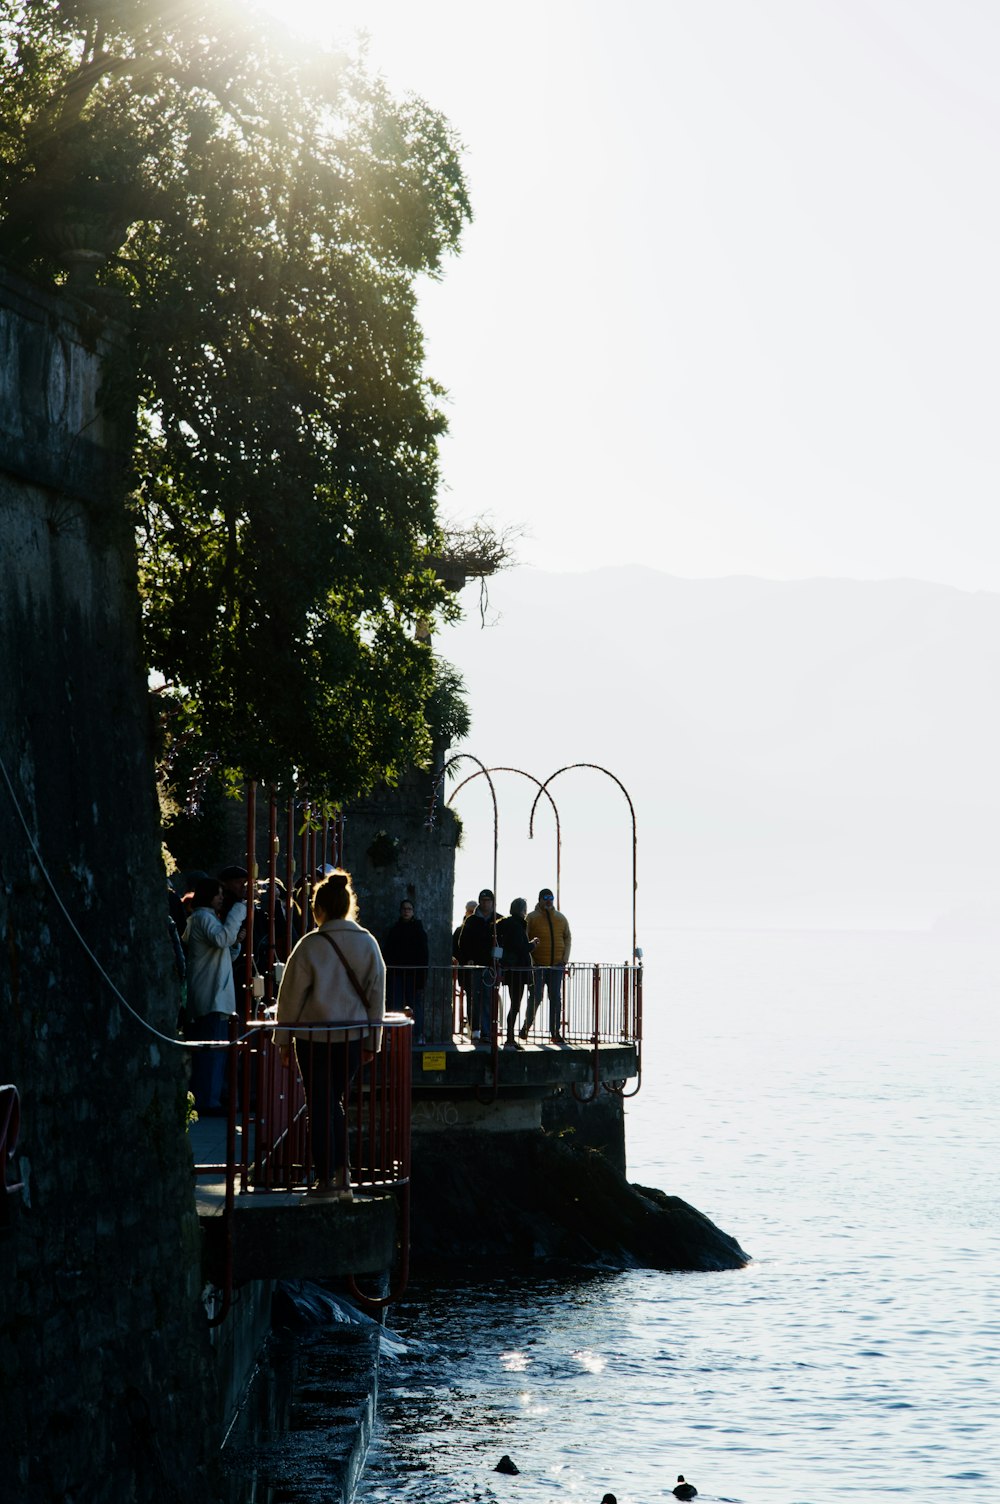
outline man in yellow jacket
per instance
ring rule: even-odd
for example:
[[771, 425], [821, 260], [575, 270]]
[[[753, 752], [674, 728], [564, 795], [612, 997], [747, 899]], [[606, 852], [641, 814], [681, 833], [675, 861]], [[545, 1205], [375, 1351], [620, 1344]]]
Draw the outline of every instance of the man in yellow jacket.
[[520, 1032], [522, 1038], [526, 1037], [547, 986], [550, 1005], [550, 1039], [556, 1043], [564, 1043], [561, 1028], [561, 997], [564, 969], [570, 958], [571, 934], [567, 917], [555, 908], [552, 889], [544, 888], [540, 891], [538, 905], [527, 917], [527, 934], [533, 948], [532, 987], [528, 1002], [525, 1026]]

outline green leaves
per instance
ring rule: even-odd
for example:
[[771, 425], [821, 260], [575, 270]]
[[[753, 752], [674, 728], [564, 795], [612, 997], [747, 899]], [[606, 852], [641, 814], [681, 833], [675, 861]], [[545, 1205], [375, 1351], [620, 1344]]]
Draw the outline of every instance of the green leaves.
[[38, 233], [87, 183], [119, 245], [100, 279], [129, 296], [140, 398], [134, 499], [149, 666], [165, 677], [173, 732], [252, 776], [285, 780], [294, 769], [316, 794], [348, 799], [429, 754], [428, 700], [441, 709], [432, 654], [413, 634], [417, 621], [451, 609], [427, 562], [437, 548], [437, 441], [445, 423], [423, 369], [423, 342], [415, 314], [415, 278], [438, 273], [470, 213], [456, 143], [444, 119], [418, 99], [396, 100], [352, 58], [304, 48], [266, 29], [243, 7], [172, 0], [78, 0], [27, 5], [0, 0], [0, 54], [13, 85], [0, 100], [0, 157], [10, 167], [4, 245], [38, 275], [58, 276], [58, 236]]

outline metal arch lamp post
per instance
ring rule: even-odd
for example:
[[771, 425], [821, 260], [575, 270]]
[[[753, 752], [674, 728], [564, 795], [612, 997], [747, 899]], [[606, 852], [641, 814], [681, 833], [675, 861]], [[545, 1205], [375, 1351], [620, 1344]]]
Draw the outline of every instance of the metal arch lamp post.
[[[558, 906], [560, 895], [561, 871], [561, 828], [558, 808], [549, 790], [533, 775], [522, 769], [508, 766], [496, 766], [489, 770], [483, 769], [467, 776], [452, 792], [448, 800], [449, 806], [463, 787], [483, 773], [487, 776], [498, 771], [511, 772], [524, 777], [536, 785], [540, 795], [544, 793], [550, 804], [554, 814], [556, 830], [556, 901]], [[533, 838], [533, 830], [529, 828], [529, 837]]]
[[631, 817], [632, 831], [632, 957], [633, 963], [640, 958], [637, 948], [636, 904], [637, 886], [637, 826], [634, 806], [628, 791], [619, 778], [607, 769], [599, 765], [581, 762], [562, 767], [545, 780], [534, 800], [529, 821], [529, 835], [533, 837], [533, 824], [536, 807], [542, 792], [548, 792], [548, 785], [564, 772], [578, 768], [589, 768], [600, 772], [611, 779], [619, 788], [627, 801]]
[[576, 763], [560, 768], [546, 779], [533, 803], [529, 823], [529, 834], [533, 836], [533, 822], [538, 800], [543, 790], [547, 792], [549, 784], [564, 772], [577, 768], [588, 768], [600, 772], [611, 779], [618, 786], [625, 798], [629, 808], [632, 830], [632, 965], [639, 967], [635, 973], [637, 1014], [639, 1022], [639, 1036], [637, 1040], [637, 1058], [638, 1082], [635, 1091], [627, 1093], [622, 1088], [616, 1092], [623, 1098], [635, 1096], [641, 1088], [641, 1011], [642, 981], [641, 954], [637, 945], [636, 905], [637, 901], [637, 823], [633, 802], [626, 788], [619, 778], [601, 765], [589, 763]]
[[[477, 764], [480, 772], [486, 777], [492, 798], [494, 822], [493, 859], [493, 885], [494, 899], [497, 889], [498, 837], [498, 806], [495, 787], [490, 775], [490, 771], [480, 759], [469, 753], [458, 753], [451, 756], [443, 765], [435, 780], [431, 794], [426, 821], [427, 829], [433, 828], [436, 807], [445, 776], [454, 765], [463, 760], [471, 760]], [[496, 922], [494, 909], [494, 937]]]
[[[494, 821], [493, 850], [493, 886], [494, 902], [492, 927], [494, 952], [498, 951], [496, 894], [497, 889], [498, 851], [498, 806], [495, 787], [489, 771], [479, 758], [469, 753], [457, 753], [447, 759], [436, 778], [431, 793], [426, 823], [428, 829], [433, 828], [435, 809], [444, 779], [450, 768], [462, 760], [470, 760], [476, 763], [479, 769], [486, 778], [492, 798]], [[492, 1042], [494, 1061], [494, 1098], [497, 1091], [497, 1050], [495, 1032]], [[500, 987], [497, 982], [497, 994]], [[494, 974], [498, 976], [497, 968]]]

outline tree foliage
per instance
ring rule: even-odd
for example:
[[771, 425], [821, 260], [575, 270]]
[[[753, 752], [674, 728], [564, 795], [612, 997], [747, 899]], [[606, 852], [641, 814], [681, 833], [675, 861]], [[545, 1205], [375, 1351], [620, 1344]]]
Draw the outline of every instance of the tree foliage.
[[228, 766], [277, 781], [295, 767], [306, 783], [332, 797], [348, 798], [428, 754], [427, 712], [454, 718], [455, 683], [442, 710], [442, 679], [414, 625], [451, 609], [430, 565], [441, 544], [435, 505], [441, 393], [425, 375], [414, 297], [418, 277], [437, 276], [470, 213], [456, 143], [443, 117], [416, 98], [395, 99], [359, 58], [299, 46], [228, 0], [0, 0], [3, 249], [37, 274], [59, 278], [82, 244], [112, 252], [98, 280], [128, 299], [135, 370], [119, 373], [122, 390], [138, 382], [139, 405], [134, 498], [149, 667], [164, 676], [176, 733], [196, 736]]

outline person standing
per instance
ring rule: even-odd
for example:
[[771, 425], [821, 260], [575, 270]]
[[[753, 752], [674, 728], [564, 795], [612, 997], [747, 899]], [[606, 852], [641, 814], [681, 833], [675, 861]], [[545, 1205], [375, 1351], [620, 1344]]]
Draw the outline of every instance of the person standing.
[[492, 890], [482, 889], [479, 895], [478, 905], [474, 913], [466, 919], [458, 944], [459, 959], [466, 972], [470, 991], [469, 1010], [473, 1041], [490, 1042], [492, 1031], [492, 1000], [494, 980], [494, 962], [499, 956], [496, 934], [495, 896]]
[[[229, 1018], [237, 1012], [233, 966], [239, 955], [246, 914], [246, 902], [235, 899], [223, 921], [221, 917], [224, 900], [222, 884], [215, 878], [199, 879], [185, 901], [192, 910], [183, 935], [187, 958], [187, 1039], [198, 1041], [221, 1041], [229, 1038]], [[191, 1082], [197, 1112], [207, 1115], [221, 1114], [227, 1052], [220, 1050], [193, 1051]]]
[[509, 995], [509, 1005], [506, 1023], [506, 1048], [520, 1048], [515, 1038], [515, 1029], [526, 985], [530, 989], [532, 970], [532, 951], [537, 942], [528, 939], [526, 918], [527, 906], [525, 898], [516, 898], [511, 903], [509, 916], [499, 921], [496, 934], [502, 949], [501, 964]]
[[466, 902], [462, 919], [454, 931], [452, 939], [452, 956], [455, 961], [459, 961], [459, 948], [464, 927], [469, 918], [475, 913], [477, 905], [473, 899]]
[[474, 900], [466, 901], [463, 917], [453, 933], [452, 942], [452, 958], [455, 963], [455, 971], [463, 1001], [466, 1014], [470, 1013], [472, 992], [471, 979], [460, 963], [460, 947], [462, 934], [466, 923], [475, 912], [477, 906]]
[[[289, 1033], [293, 1034], [295, 1053], [305, 1092], [315, 1176], [313, 1194], [351, 1200], [344, 1099], [361, 1064], [374, 1057], [381, 1048], [385, 1001], [385, 965], [375, 937], [356, 922], [356, 899], [348, 872], [336, 871], [317, 885], [313, 895], [313, 912], [317, 928], [304, 936], [292, 950], [284, 969], [278, 994], [277, 1021], [288, 1028], [275, 1034], [285, 1064], [290, 1059]], [[328, 1029], [307, 1027], [325, 1024], [340, 1026]]]
[[526, 1021], [520, 1037], [525, 1038], [547, 987], [550, 1002], [549, 1031], [551, 1040], [556, 1043], [564, 1043], [561, 1028], [561, 1006], [562, 986], [565, 968], [570, 958], [571, 944], [571, 930], [566, 916], [555, 908], [554, 897], [551, 888], [540, 889], [538, 905], [527, 918], [527, 933], [529, 938], [538, 942], [533, 954], [534, 965], [532, 995], [529, 999]]
[[400, 905], [399, 918], [388, 931], [382, 949], [388, 972], [390, 1007], [400, 1011], [409, 1007], [414, 1018], [414, 1044], [422, 1045], [425, 1041], [424, 1001], [427, 979], [429, 955], [428, 937], [422, 924], [415, 916], [414, 903], [405, 898]]
[[[234, 864], [222, 868], [218, 875], [218, 880], [222, 887], [223, 899], [220, 917], [225, 924], [235, 904], [242, 903], [245, 917], [250, 899], [248, 870], [242, 866]], [[247, 995], [246, 974], [246, 959], [243, 953], [243, 946], [246, 939], [245, 925], [239, 937], [240, 947], [233, 962], [233, 976], [235, 996], [235, 1007], [243, 1023], [250, 1015], [250, 1000]]]

